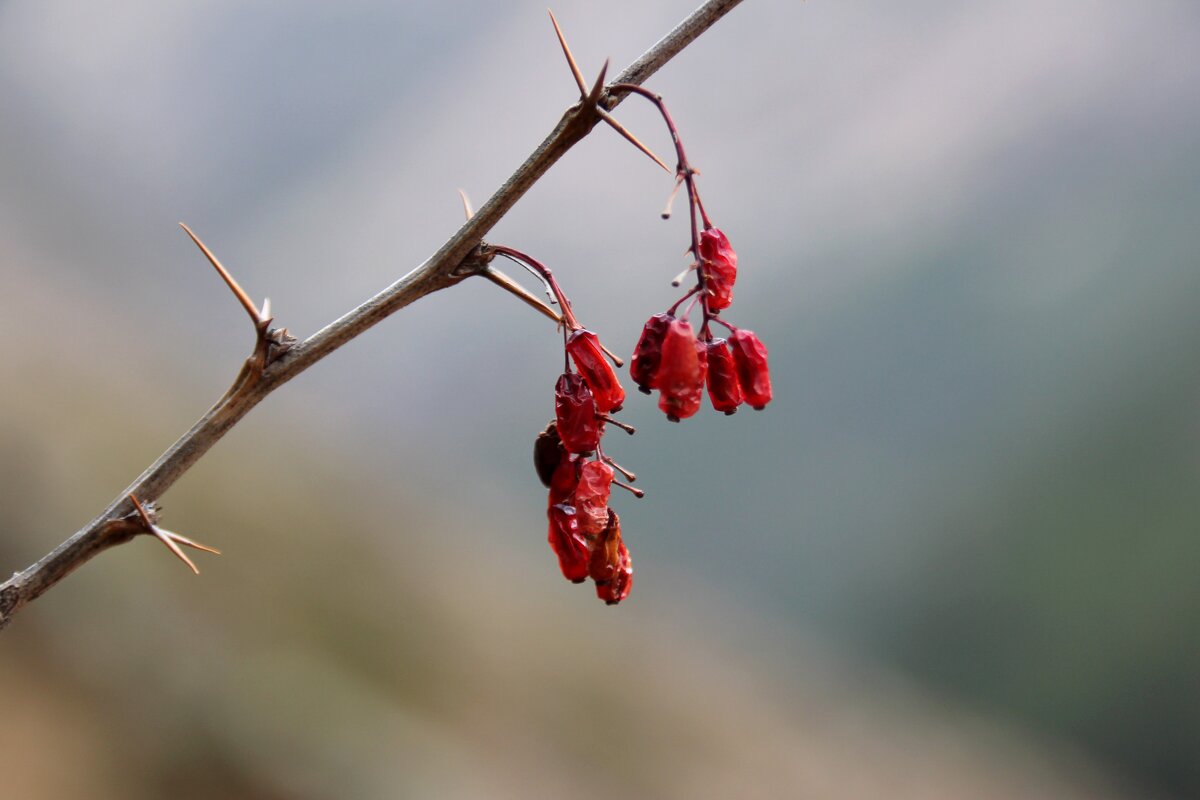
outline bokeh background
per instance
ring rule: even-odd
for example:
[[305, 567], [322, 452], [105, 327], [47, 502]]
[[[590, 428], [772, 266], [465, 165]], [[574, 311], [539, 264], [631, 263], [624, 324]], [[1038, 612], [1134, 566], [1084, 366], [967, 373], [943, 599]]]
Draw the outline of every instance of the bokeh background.
[[[650, 81], [668, 99], [699, 169], [706, 205], [739, 250], [743, 271], [730, 317], [769, 343], [777, 398], [768, 410], [666, 424], [649, 400], [633, 394], [624, 417], [641, 431], [611, 445], [651, 496], [618, 501], [637, 574], [631, 599], [614, 609], [561, 579], [544, 539], [543, 491], [530, 470], [531, 439], [550, 416], [560, 343], [547, 321], [484, 281], [465, 283], [406, 309], [271, 397], [163, 498], [166, 525], [225, 550], [194, 578], [152, 541], [139, 541], [101, 556], [23, 612], [0, 639], [0, 769], [8, 793], [26, 798], [633, 797], [1185, 798], [1200, 794], [1200, 117], [1200, 5], [1186, 1], [845, 2], [747, 1]], [[482, 203], [552, 126], [575, 95], [541, 2], [44, 2], [5, 0], [0, 18], [0, 570], [23, 569], [93, 516], [223, 392], [251, 344], [246, 318], [174, 223], [187, 220], [256, 297], [270, 295], [280, 323], [304, 337], [421, 262], [460, 224], [459, 187]], [[564, 158], [491, 235], [555, 267], [583, 319], [621, 352], [631, 350], [643, 320], [672, 301], [686, 224], [657, 218], [671, 180], [603, 127]], [[587, 73], [627, 64], [694, 8], [695, 0], [562, 0], [554, 7]], [[627, 102], [618, 115], [661, 153], [670, 146], [651, 109]]]

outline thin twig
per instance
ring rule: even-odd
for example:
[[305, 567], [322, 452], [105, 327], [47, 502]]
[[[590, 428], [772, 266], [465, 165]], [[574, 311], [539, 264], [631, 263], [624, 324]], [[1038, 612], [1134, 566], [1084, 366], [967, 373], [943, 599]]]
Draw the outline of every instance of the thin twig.
[[[8, 624], [14, 614], [95, 555], [144, 531], [139, 520], [135, 525], [129, 518], [135, 513], [131, 494], [149, 501], [160, 497], [239, 421], [274, 390], [392, 314], [421, 297], [453, 285], [470, 276], [484, 274], [488, 259], [482, 257], [480, 245], [485, 235], [551, 167], [601, 121], [595, 107], [584, 102], [569, 108], [549, 135], [501, 187], [431, 258], [367, 301], [263, 365], [258, 380], [227, 393], [111, 503], [102, 513], [39, 561], [0, 584], [0, 629]], [[638, 85], [644, 81], [743, 0], [709, 0], [628, 67], [613, 83]], [[629, 93], [601, 90], [594, 101], [609, 112]], [[242, 300], [249, 313], [254, 303]]]

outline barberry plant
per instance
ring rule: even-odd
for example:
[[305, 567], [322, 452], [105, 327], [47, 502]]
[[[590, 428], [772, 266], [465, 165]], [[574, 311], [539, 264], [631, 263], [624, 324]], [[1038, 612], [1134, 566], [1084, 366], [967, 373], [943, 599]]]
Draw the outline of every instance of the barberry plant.
[[[591, 577], [600, 598], [613, 605], [626, 598], [632, 587], [632, 561], [621, 535], [619, 515], [608, 506], [613, 484], [643, 497], [643, 492], [614, 479], [614, 467], [632, 482], [635, 477], [605, 454], [601, 442], [607, 424], [621, 425], [610, 415], [622, 409], [626, 396], [610, 361], [621, 367], [623, 362], [603, 346], [595, 333], [583, 327], [552, 271], [536, 259], [510, 246], [490, 245], [490, 253], [516, 262], [543, 282], [548, 297], [562, 309], [558, 319], [563, 338], [564, 370], [555, 382], [555, 418], [535, 439], [534, 453], [535, 470], [548, 491], [548, 540], [565, 578], [577, 584]], [[659, 408], [676, 423], [699, 412], [706, 386], [713, 408], [730, 416], [745, 402], [760, 410], [773, 398], [765, 347], [751, 331], [733, 326], [719, 317], [732, 304], [738, 257], [725, 234], [711, 224], [696, 187], [696, 171], [690, 164], [677, 128], [661, 96], [635, 84], [618, 83], [612, 88], [645, 97], [657, 107], [671, 136], [676, 153], [675, 184], [662, 215], [669, 220], [673, 202], [681, 187], [686, 187], [691, 229], [690, 266], [672, 282], [676, 287], [694, 270], [697, 281], [665, 312], [653, 315], [645, 324], [630, 361], [630, 375], [644, 394], [659, 389]], [[589, 93], [557, 22], [553, 21], [559, 40], [585, 101]], [[664, 162], [613, 119], [606, 120], [660, 165]], [[714, 323], [729, 330], [729, 340], [713, 336]], [[699, 330], [694, 330], [689, 318], [696, 307], [700, 309]]]
[[[492, 196], [434, 255], [386, 288], [301, 341], [275, 326], [269, 302], [257, 306], [213, 253], [187, 227], [183, 227], [252, 319], [255, 346], [226, 392], [187, 431], [92, 520], [35, 563], [0, 583], [0, 629], [10, 622], [14, 614], [100, 552], [147, 534], [157, 539], [194, 571], [199, 571], [180, 546], [212, 552], [216, 550], [160, 527], [158, 499], [229, 431], [273, 391], [362, 333], [421, 297], [454, 286], [472, 276], [483, 276], [562, 323], [565, 368], [555, 383], [555, 417], [535, 445], [536, 470], [548, 489], [549, 537], [563, 574], [577, 583], [592, 578], [599, 598], [614, 604], [629, 595], [633, 568], [616, 512], [608, 506], [613, 485], [643, 493], [615, 478], [617, 472], [632, 484], [634, 476], [607, 456], [600, 441], [607, 426], [633, 430], [612, 417], [625, 403], [625, 393], [610, 362], [622, 365], [578, 319], [549, 271], [515, 249], [492, 246], [483, 239], [512, 206], [569, 150], [603, 121], [669, 172], [668, 166], [611, 116], [614, 108], [632, 92], [655, 101], [667, 122], [678, 152], [677, 183], [686, 184], [692, 213], [692, 254], [698, 285], [663, 315], [639, 347], [632, 366], [635, 382], [644, 390], [660, 388], [666, 413], [679, 420], [696, 412], [706, 377], [714, 407], [728, 412], [744, 401], [761, 408], [772, 398], [764, 346], [750, 332], [737, 329], [716, 316], [731, 303], [737, 260], [724, 238], [709, 222], [695, 190], [694, 176], [662, 100], [639, 86], [742, 0], [707, 0], [609, 84], [605, 84], [606, 67], [589, 89], [557, 25], [553, 24], [580, 92], [580, 101], [569, 107], [549, 135]], [[491, 265], [498, 254], [521, 262], [544, 280], [562, 311], [561, 315]], [[728, 358], [714, 351], [711, 323], [721, 324], [731, 332]], [[697, 305], [702, 309], [699, 332], [693, 336], [687, 317]], [[690, 298], [692, 302], [680, 314], [677, 307]]]

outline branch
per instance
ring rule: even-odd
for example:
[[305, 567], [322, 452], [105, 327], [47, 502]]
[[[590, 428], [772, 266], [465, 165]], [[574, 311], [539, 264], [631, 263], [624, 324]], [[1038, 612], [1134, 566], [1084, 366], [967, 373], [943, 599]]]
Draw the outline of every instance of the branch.
[[[268, 330], [268, 309], [258, 312], [240, 287], [234, 290], [256, 324], [256, 346], [231, 388], [198, 421], [112, 502], [101, 514], [36, 563], [0, 585], [0, 628], [6, 627], [14, 614], [98, 553], [152, 531], [134, 506], [134, 496], [149, 504], [161, 496], [225, 434], [270, 393], [346, 343], [419, 298], [454, 285], [472, 275], [486, 275], [491, 255], [483, 247], [483, 237], [570, 148], [586, 137], [602, 118], [602, 112], [614, 109], [629, 92], [598, 86], [592, 103], [582, 101], [567, 110], [554, 129], [492, 197], [446, 241], [432, 257], [387, 288], [301, 342], [292, 344], [285, 331]], [[641, 84], [742, 0], [708, 0], [608, 84]], [[237, 285], [207, 248], [187, 230], [232, 289]]]

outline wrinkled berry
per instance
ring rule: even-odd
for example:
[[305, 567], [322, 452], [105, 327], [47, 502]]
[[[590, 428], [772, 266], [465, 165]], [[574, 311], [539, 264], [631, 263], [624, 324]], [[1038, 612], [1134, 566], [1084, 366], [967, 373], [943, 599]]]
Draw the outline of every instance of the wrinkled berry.
[[613, 477], [613, 469], [602, 461], [594, 460], [583, 463], [574, 497], [574, 505], [579, 521], [580, 531], [587, 537], [594, 537], [605, 529], [608, 523], [608, 505]]
[[676, 422], [694, 415], [700, 407], [705, 377], [705, 372], [690, 323], [685, 319], [676, 319], [669, 323], [662, 345], [662, 360], [656, 379], [656, 385], [661, 392], [659, 406], [669, 420]]
[[733, 288], [737, 274], [737, 256], [726, 236], [717, 228], [708, 228], [701, 233], [699, 239], [699, 254], [702, 267], [704, 271], [705, 287], [708, 294], [708, 306], [711, 311], [718, 311], [727, 308], [732, 303]]
[[707, 357], [707, 383], [708, 393], [714, 409], [731, 416], [744, 399], [732, 354], [725, 339], [718, 338], [706, 343]]
[[548, 511], [549, 521], [548, 541], [558, 558], [562, 574], [569, 580], [576, 583], [582, 582], [589, 574], [590, 553], [586, 542], [580, 534], [577, 515], [574, 508], [568, 505], [558, 504], [550, 507]]
[[630, 374], [640, 391], [648, 395], [655, 386], [655, 377], [661, 363], [663, 340], [669, 324], [674, 318], [671, 314], [661, 313], [653, 316], [647, 321], [632, 356], [630, 364]]
[[543, 432], [539, 433], [535, 440], [533, 455], [535, 470], [543, 485], [550, 487], [552, 477], [559, 463], [566, 454], [565, 450], [557, 433], [556, 422], [551, 421]]
[[566, 350], [574, 362], [576, 367], [587, 383], [594, 397], [597, 410], [604, 414], [619, 411], [623, 405], [625, 394], [612, 366], [605, 355], [597, 337], [593, 332], [581, 329], [571, 334], [566, 343]]
[[764, 408], [772, 400], [772, 390], [767, 357], [767, 349], [754, 333], [745, 329], [739, 329], [730, 336], [729, 342], [745, 402], [757, 410]]
[[632, 587], [633, 573], [630, 555], [621, 537], [619, 518], [616, 513], [610, 510], [608, 523], [590, 558], [589, 574], [595, 582], [597, 596], [610, 605], [616, 604], [627, 597]]
[[552, 506], [564, 503], [570, 505], [572, 499], [579, 482], [582, 463], [578, 456], [566, 454], [559, 462], [553, 474], [549, 484], [549, 498], [548, 505]]
[[601, 435], [601, 421], [596, 417], [597, 406], [592, 392], [582, 376], [575, 373], [563, 373], [558, 379], [555, 389], [556, 432], [564, 448], [571, 453], [590, 453], [597, 448]]

